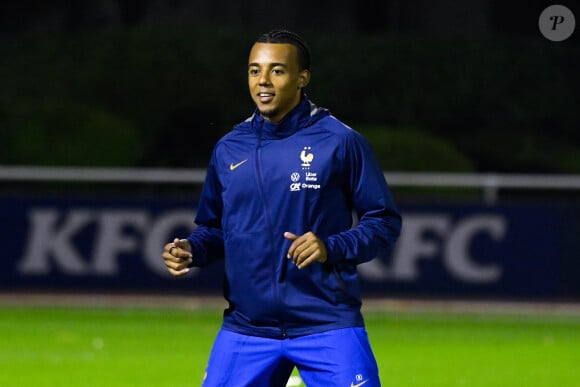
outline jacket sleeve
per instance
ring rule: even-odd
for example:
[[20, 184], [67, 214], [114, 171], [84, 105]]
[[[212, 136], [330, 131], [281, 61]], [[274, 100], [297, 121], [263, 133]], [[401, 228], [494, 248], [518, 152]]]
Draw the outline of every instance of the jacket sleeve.
[[221, 223], [223, 207], [221, 192], [222, 190], [215, 164], [215, 150], [214, 150], [203, 186], [195, 220], [197, 226], [187, 238], [192, 247], [193, 262], [192, 266], [201, 267], [216, 259], [220, 259], [224, 257], [224, 248], [223, 233], [221, 227]]
[[346, 193], [357, 215], [359, 221], [357, 225], [349, 230], [327, 237], [326, 244], [328, 260], [330, 264], [347, 261], [356, 264], [366, 262], [381, 254], [388, 254], [392, 249], [401, 231], [402, 219], [393, 200], [391, 193], [382, 171], [368, 143], [358, 132], [352, 131], [345, 143], [343, 158], [343, 173], [345, 181]]

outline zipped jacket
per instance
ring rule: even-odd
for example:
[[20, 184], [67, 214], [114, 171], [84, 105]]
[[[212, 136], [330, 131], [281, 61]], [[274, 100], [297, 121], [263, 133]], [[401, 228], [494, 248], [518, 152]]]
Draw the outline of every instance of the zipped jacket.
[[[315, 106], [303, 95], [300, 103], [279, 123], [271, 123], [256, 113], [236, 126], [217, 143], [212, 153], [195, 220], [197, 227], [187, 239], [192, 244], [193, 266], [203, 266], [215, 259], [225, 257], [225, 274], [224, 295], [229, 304], [224, 314], [223, 328], [243, 334], [273, 338], [294, 337], [347, 327], [364, 326], [356, 265], [373, 259], [380, 252], [392, 248], [400, 232], [401, 220], [382, 172], [366, 140], [358, 133], [339, 121], [326, 110]], [[300, 270], [286, 256], [291, 243], [283, 235], [287, 231], [300, 235], [312, 230], [325, 244], [328, 258], [325, 263], [315, 262]], [[353, 226], [353, 213], [359, 221]]]

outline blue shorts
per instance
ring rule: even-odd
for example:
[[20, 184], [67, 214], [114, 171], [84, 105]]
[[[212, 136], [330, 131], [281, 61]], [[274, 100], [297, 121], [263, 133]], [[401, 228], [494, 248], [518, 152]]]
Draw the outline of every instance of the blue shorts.
[[246, 386], [265, 387], [284, 387], [294, 367], [297, 368], [304, 383], [309, 387], [323, 386], [368, 387], [380, 386], [377, 364], [371, 349], [365, 328], [356, 328], [339, 329], [290, 339], [276, 339], [248, 336], [221, 329], [216, 338], [209, 360], [203, 387], [225, 386], [230, 387]]

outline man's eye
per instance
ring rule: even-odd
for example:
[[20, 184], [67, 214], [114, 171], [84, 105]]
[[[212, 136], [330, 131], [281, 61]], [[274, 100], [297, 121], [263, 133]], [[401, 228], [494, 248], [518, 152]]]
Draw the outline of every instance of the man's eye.
[[249, 72], [249, 74], [254, 76], [258, 74], [259, 72], [259, 70], [255, 69], [250, 69]]
[[277, 75], [280, 75], [284, 73], [285, 72], [281, 69], [273, 69], [273, 71], [272, 72]]

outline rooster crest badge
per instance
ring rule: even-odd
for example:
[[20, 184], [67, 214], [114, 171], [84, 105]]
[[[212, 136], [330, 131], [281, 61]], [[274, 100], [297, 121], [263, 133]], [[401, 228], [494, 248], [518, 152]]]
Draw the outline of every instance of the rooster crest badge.
[[305, 146], [302, 151], [300, 155], [300, 158], [302, 162], [301, 166], [305, 169], [309, 169], [312, 162], [314, 158], [314, 154], [310, 152], [311, 148], [310, 146]]

